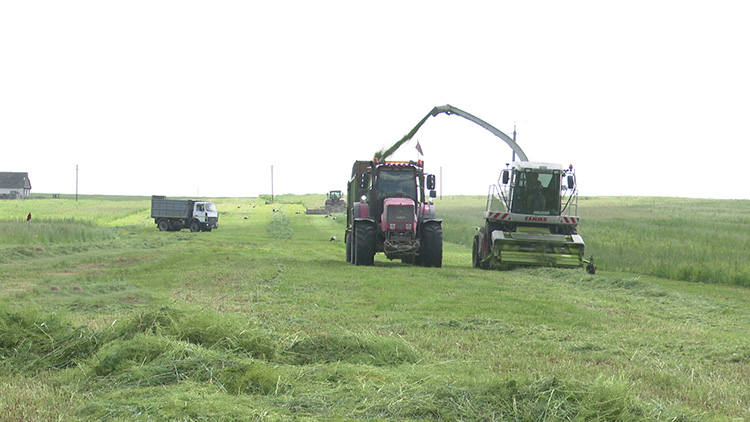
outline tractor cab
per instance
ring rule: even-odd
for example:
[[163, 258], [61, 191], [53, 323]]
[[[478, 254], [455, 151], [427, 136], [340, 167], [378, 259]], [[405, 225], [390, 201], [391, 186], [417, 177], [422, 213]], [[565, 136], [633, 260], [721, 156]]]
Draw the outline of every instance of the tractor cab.
[[339, 201], [342, 197], [342, 192], [339, 190], [331, 190], [333, 191], [329, 191], [328, 198], [330, 201], [334, 202], [334, 203]]

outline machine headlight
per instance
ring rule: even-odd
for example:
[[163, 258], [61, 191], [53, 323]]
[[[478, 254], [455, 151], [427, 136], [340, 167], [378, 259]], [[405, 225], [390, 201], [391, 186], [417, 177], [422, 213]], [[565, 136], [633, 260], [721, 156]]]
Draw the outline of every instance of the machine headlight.
[[366, 202], [367, 198], [367, 196], [363, 194], [360, 199], [361, 199], [361, 202]]
[[391, 231], [392, 230], [395, 230], [396, 228], [396, 224], [394, 223], [390, 223], [389, 227]]

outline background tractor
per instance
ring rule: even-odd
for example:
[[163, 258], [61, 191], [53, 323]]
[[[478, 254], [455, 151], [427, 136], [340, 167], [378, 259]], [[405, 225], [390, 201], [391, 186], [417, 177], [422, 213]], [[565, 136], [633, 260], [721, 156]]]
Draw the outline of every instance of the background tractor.
[[396, 162], [390, 161], [380, 162], [376, 159], [372, 161], [356, 161], [353, 166], [351, 178], [348, 185], [347, 206], [347, 226], [345, 234], [346, 252], [346, 260], [356, 265], [373, 265], [375, 252], [383, 252], [388, 259], [400, 259], [404, 262], [429, 267], [441, 267], [443, 243], [442, 238], [442, 220], [435, 218], [435, 208], [431, 201], [435, 196], [435, 176], [431, 174], [425, 175], [422, 162]]
[[343, 198], [342, 192], [339, 190], [332, 190], [328, 192], [326, 201], [325, 202], [325, 209], [327, 213], [342, 213], [346, 211], [346, 202]]

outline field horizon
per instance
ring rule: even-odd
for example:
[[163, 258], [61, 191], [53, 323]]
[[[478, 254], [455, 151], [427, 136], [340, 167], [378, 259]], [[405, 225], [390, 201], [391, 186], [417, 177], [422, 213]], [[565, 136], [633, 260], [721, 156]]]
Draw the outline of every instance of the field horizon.
[[0, 202], [0, 281], [0, 420], [62, 420], [431, 421], [444, 420], [481, 421], [597, 420], [604, 421], [729, 421], [750, 419], [750, 266], [746, 262], [750, 201], [651, 197], [580, 197], [581, 233], [598, 267], [597, 274], [554, 268], [520, 268], [505, 272], [471, 268], [471, 237], [482, 220], [485, 196], [453, 196], [435, 200], [443, 222], [445, 243], [442, 269], [415, 267], [376, 256], [374, 267], [355, 267], [344, 261], [344, 217], [304, 215], [305, 208], [322, 206], [324, 194], [248, 198], [213, 198], [220, 212], [219, 228], [209, 233], [159, 232], [149, 215], [150, 197], [85, 195]]

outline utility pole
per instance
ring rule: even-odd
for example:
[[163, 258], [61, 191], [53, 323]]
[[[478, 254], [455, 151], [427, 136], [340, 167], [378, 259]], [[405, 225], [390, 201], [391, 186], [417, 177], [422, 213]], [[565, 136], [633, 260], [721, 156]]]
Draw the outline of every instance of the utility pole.
[[440, 166], [440, 198], [442, 201], [443, 197], [443, 175], [442, 166]]
[[76, 195], [75, 197], [77, 202], [78, 200], [78, 179], [79, 181], [78, 172], [78, 165], [76, 165]]
[[274, 188], [273, 171], [273, 165], [271, 165], [271, 195], [272, 203], [274, 200]]

